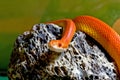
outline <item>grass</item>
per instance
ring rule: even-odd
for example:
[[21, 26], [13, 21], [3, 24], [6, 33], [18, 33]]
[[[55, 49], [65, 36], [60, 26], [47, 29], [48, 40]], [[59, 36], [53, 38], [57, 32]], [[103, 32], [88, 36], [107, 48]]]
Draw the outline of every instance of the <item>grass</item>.
[[0, 69], [6, 69], [8, 65], [10, 56], [13, 46], [13, 44], [18, 34], [22, 33], [25, 31], [30, 29], [34, 24], [42, 22], [64, 18], [73, 18], [80, 15], [89, 15], [94, 16], [102, 20], [108, 24], [112, 26], [112, 25], [116, 19], [120, 17], [120, 5], [119, 7], [120, 1], [118, 0], [108, 0], [110, 1], [104, 0], [75, 0], [77, 1], [69, 0], [45, 0], [47, 1], [39, 0], [34, 0], [36, 1], [30, 0], [4, 0], [0, 2]]

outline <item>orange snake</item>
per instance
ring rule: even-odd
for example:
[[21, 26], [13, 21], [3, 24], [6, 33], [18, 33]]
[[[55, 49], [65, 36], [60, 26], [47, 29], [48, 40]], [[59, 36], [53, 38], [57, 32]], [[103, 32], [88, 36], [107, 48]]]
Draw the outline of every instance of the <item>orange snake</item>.
[[93, 38], [102, 45], [102, 46], [114, 60], [116, 63], [120, 74], [120, 37], [110, 26], [96, 18], [89, 16], [79, 16], [72, 20], [70, 19], [66, 19], [49, 22], [52, 23], [56, 24], [65, 28], [63, 28], [64, 30], [62, 31], [64, 31], [61, 39], [59, 40], [52, 40], [49, 42], [49, 46], [51, 50], [58, 52], [61, 52], [68, 48], [68, 46], [76, 30], [80, 30], [80, 31], [84, 32]]

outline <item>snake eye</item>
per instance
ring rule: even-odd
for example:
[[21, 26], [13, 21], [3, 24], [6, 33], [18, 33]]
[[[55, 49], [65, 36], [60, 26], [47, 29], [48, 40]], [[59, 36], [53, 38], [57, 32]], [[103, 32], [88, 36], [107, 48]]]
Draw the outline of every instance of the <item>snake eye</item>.
[[60, 43], [59, 42], [58, 47], [61, 47], [63, 45]]

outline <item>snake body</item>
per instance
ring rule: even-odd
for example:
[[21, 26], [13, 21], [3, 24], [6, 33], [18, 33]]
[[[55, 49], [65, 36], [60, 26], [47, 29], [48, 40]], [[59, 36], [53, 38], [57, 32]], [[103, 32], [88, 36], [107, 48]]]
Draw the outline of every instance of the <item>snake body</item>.
[[54, 51], [58, 52], [62, 52], [66, 50], [69, 44], [73, 37], [76, 30], [76, 27], [74, 23], [71, 19], [61, 19], [63, 20], [58, 20], [50, 22], [46, 22], [49, 23], [53, 23], [58, 25], [65, 28], [63, 28], [64, 30], [63, 35], [61, 39], [59, 40], [51, 40], [49, 43], [49, 48]]
[[76, 30], [79, 30], [84, 32], [93, 38], [102, 45], [102, 46], [108, 53], [113, 59], [115, 61], [118, 68], [120, 74], [120, 36], [111, 28], [110, 27], [110, 26], [98, 19], [90, 16], [79, 16], [72, 20], [68, 19], [61, 20], [50, 22], [53, 23], [54, 23], [63, 27], [64, 27], [64, 30], [62, 38], [59, 40], [54, 40], [50, 41], [49, 46], [51, 49], [52, 50], [57, 52], [61, 52], [65, 50], [68, 46], [70, 42], [71, 41], [74, 34]]

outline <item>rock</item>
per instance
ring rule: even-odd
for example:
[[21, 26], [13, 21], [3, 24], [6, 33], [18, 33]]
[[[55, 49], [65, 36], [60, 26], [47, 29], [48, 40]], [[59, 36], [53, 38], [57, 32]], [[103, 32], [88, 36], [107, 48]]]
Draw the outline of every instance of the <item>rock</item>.
[[109, 60], [107, 56], [106, 58], [106, 52], [105, 52], [99, 48], [95, 41], [91, 38], [89, 37], [85, 34], [79, 31], [75, 33], [75, 34], [70, 44], [69, 43], [69, 47], [65, 52], [59, 53], [54, 52], [49, 49], [48, 45], [49, 41], [55, 39], [53, 40], [59, 39], [61, 38], [62, 30], [62, 28], [56, 25], [52, 24], [37, 24], [33, 26], [33, 28], [29, 31], [27, 31], [17, 37], [16, 42], [15, 42], [10, 61], [9, 65], [8, 74], [9, 79], [14, 80], [14, 79], [17, 80], [65, 80], [63, 79], [70, 80], [118, 80], [117, 70], [114, 64], [114, 62]]

